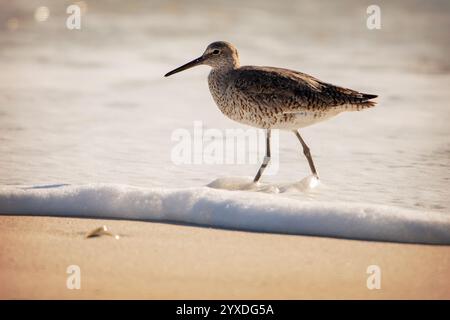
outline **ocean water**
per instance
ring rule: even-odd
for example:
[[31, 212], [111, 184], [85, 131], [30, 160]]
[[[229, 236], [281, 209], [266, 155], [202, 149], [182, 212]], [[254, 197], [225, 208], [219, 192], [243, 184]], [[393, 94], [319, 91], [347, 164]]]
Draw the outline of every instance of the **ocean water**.
[[[226, 40], [235, 44], [239, 51], [242, 65], [266, 65], [289, 68], [312, 74], [322, 80], [379, 96], [377, 107], [360, 112], [346, 113], [300, 131], [311, 149], [321, 180], [319, 187], [270, 194], [270, 199], [301, 201], [314, 205], [339, 202], [350, 206], [362, 203], [372, 206], [386, 206], [423, 213], [450, 213], [450, 90], [450, 36], [450, 3], [445, 1], [381, 1], [381, 30], [369, 30], [366, 26], [366, 9], [371, 1], [195, 1], [84, 1], [81, 30], [68, 30], [65, 25], [65, 4], [58, 1], [45, 1], [51, 13], [46, 21], [38, 22], [32, 17], [39, 1], [0, 1], [0, 186], [11, 188], [53, 185], [117, 184], [146, 188], [202, 188], [218, 178], [253, 177], [260, 164], [178, 164], [173, 162], [174, 132], [181, 129], [193, 134], [194, 124], [200, 121], [204, 127], [224, 132], [228, 129], [248, 128], [224, 117], [214, 104], [207, 86], [208, 67], [203, 66], [163, 79], [166, 72], [200, 55], [209, 43], [216, 40]], [[262, 183], [271, 186], [299, 183], [311, 173], [296, 138], [290, 133], [280, 131], [277, 152], [279, 160], [277, 173], [263, 176]], [[267, 194], [267, 190], [249, 190], [258, 198]], [[244, 191], [235, 191], [237, 198]], [[259, 152], [245, 149], [246, 153]]]

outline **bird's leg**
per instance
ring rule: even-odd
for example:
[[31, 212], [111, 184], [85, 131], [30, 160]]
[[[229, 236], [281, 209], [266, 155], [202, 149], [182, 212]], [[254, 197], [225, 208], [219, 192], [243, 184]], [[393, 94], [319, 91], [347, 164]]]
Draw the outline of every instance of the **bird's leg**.
[[302, 145], [303, 149], [303, 152], [307, 159], [311, 170], [313, 175], [318, 179], [320, 177], [318, 177], [310, 151], [309, 147], [308, 147], [298, 131], [297, 130], [293, 130], [294, 133], [299, 140]]
[[271, 154], [270, 149], [270, 143], [271, 131], [272, 130], [268, 129], [266, 131], [266, 154], [264, 158], [263, 162], [256, 175], [254, 179], [255, 184], [257, 182], [258, 182], [263, 172], [268, 165], [270, 161]]

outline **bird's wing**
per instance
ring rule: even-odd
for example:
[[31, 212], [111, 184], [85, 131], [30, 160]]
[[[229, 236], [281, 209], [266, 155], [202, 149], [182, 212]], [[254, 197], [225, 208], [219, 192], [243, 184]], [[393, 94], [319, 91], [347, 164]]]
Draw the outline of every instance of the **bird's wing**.
[[273, 108], [280, 113], [294, 113], [300, 110], [322, 110], [347, 104], [360, 104], [377, 96], [364, 94], [353, 90], [332, 85], [321, 81], [309, 75], [299, 72], [286, 69], [267, 67], [255, 67], [242, 67], [236, 70], [233, 79], [230, 83], [230, 87], [248, 99], [265, 106]]

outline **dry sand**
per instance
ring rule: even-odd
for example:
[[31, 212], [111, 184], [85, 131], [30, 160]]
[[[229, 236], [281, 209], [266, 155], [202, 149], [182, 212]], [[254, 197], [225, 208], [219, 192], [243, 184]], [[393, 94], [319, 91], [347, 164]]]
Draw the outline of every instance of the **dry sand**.
[[[347, 299], [439, 298], [450, 299], [450, 246], [415, 245], [347, 240], [313, 237], [255, 233], [158, 223], [91, 219], [0, 216], [0, 299], [24, 298], [29, 299], [80, 299], [126, 298], [149, 299], [318, 299], [330, 298]], [[368, 290], [366, 286], [366, 268], [373, 264], [380, 265], [382, 272], [381, 290]], [[81, 290], [66, 289], [66, 268], [70, 265], [78, 265], [81, 269]], [[107, 236], [98, 238], [84, 239], [85, 233], [104, 224], [122, 236], [119, 241]]]

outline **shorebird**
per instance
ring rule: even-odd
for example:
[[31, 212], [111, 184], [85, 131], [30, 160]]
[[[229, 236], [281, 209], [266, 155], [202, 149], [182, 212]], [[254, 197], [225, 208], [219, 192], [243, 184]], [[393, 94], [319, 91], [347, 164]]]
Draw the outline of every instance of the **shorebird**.
[[271, 67], [255, 66], [240, 66], [238, 51], [230, 42], [218, 41], [210, 44], [201, 56], [167, 73], [165, 77], [199, 65], [207, 65], [212, 67], [208, 77], [209, 88], [213, 98], [221, 112], [229, 118], [240, 123], [266, 130], [266, 153], [263, 161], [253, 181], [258, 182], [265, 169], [269, 165], [271, 155], [270, 148], [271, 129], [290, 130], [295, 134], [301, 144], [312, 174], [318, 179], [318, 175], [309, 148], [299, 133], [299, 129], [333, 117], [344, 111], [358, 111], [375, 106], [376, 102], [372, 101], [377, 95], [361, 93], [357, 91], [324, 82], [307, 74], [287, 69]]

